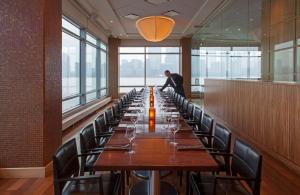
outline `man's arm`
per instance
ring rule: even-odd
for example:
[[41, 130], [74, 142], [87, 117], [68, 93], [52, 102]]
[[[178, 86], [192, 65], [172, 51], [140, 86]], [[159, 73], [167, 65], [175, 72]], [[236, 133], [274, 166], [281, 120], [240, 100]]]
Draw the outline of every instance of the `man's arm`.
[[165, 83], [164, 86], [159, 90], [162, 91], [170, 84], [170, 78], [168, 78]]

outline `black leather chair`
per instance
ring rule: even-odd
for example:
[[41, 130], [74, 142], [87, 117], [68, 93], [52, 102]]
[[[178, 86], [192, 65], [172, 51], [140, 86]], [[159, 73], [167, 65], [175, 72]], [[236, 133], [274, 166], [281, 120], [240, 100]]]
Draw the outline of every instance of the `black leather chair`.
[[188, 105], [189, 102], [186, 98], [185, 100], [184, 98], [182, 107], [183, 108], [179, 109], [179, 112], [183, 115], [185, 115], [187, 113]]
[[202, 117], [202, 111], [199, 107], [195, 106], [193, 106], [193, 111], [192, 118], [190, 119], [186, 119], [186, 121], [196, 132], [196, 134], [198, 130], [197, 127], [200, 126]]
[[119, 120], [118, 119], [114, 117], [112, 108], [108, 108], [105, 112], [105, 117], [106, 125], [110, 127], [114, 127], [118, 126], [119, 122]]
[[97, 140], [95, 135], [94, 130], [93, 124], [90, 124], [84, 128], [80, 133], [80, 145], [81, 153], [85, 153], [87, 154], [91, 153], [91, 155], [88, 155], [82, 158], [81, 163], [81, 172], [82, 174], [87, 171], [91, 172], [90, 173], [90, 174], [94, 174], [93, 165], [94, 163], [97, 159], [99, 155], [103, 150], [104, 144], [98, 145]]
[[113, 127], [108, 126], [106, 123], [105, 114], [101, 114], [95, 119], [95, 123], [96, 135], [99, 136], [97, 135], [98, 133], [103, 135], [108, 134], [112, 134], [113, 130]]
[[205, 112], [202, 117], [201, 122], [200, 124], [197, 124], [197, 129], [198, 130], [194, 131], [197, 136], [199, 136], [199, 137], [203, 144], [207, 147], [211, 147], [211, 139], [213, 127], [213, 123], [214, 119], [207, 114]]
[[121, 114], [118, 103], [114, 103], [112, 107], [113, 110], [113, 114], [116, 119], [119, 120], [122, 118], [123, 114], [123, 111]]
[[[251, 147], [245, 143], [236, 138], [234, 147], [233, 154], [224, 153], [218, 155], [226, 155], [231, 157], [231, 175], [216, 175], [200, 174], [198, 175], [193, 173], [190, 177], [190, 194], [195, 193], [198, 195], [230, 194], [237, 195], [249, 194], [256, 195], [260, 195], [261, 174], [262, 160], [262, 156], [258, 153]], [[246, 189], [244, 185], [249, 187]], [[241, 181], [245, 182], [242, 185]]]
[[228, 155], [224, 155], [224, 156], [218, 154], [223, 153], [230, 153], [231, 137], [231, 132], [225, 127], [217, 123], [215, 127], [214, 134], [212, 137], [212, 148], [206, 148], [212, 155], [218, 164], [219, 164], [220, 170], [225, 172], [228, 174], [230, 174], [230, 159]]
[[183, 115], [184, 118], [189, 121], [189, 120], [191, 121], [195, 119], [193, 119], [194, 115], [194, 112], [193, 114], [194, 110], [194, 105], [193, 103], [189, 101], [187, 104], [187, 106], [186, 111]]
[[74, 138], [59, 147], [53, 157], [53, 167], [54, 189], [55, 195], [70, 194], [110, 194], [115, 195], [119, 194], [120, 188], [121, 178], [119, 173], [106, 175], [103, 174], [99, 176], [100, 175], [79, 176], [79, 162], [78, 158], [87, 155], [83, 154], [78, 155], [77, 149], [76, 142], [75, 138]]

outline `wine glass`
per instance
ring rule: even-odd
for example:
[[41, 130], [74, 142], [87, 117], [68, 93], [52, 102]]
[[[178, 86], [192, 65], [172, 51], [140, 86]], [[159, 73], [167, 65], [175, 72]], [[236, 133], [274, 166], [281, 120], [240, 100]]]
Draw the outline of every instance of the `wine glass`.
[[138, 119], [138, 114], [137, 112], [137, 116], [132, 116], [130, 119], [134, 126], [134, 130], [136, 127], [136, 126]]
[[135, 128], [131, 126], [128, 126], [126, 129], [125, 137], [129, 140], [130, 144], [130, 151], [127, 153], [132, 154], [134, 154], [135, 153], [132, 146], [133, 145], [132, 143], [136, 136]]
[[171, 127], [170, 130], [173, 135], [173, 141], [169, 143], [175, 146], [177, 145], [176, 138], [176, 134], [180, 129], [181, 127], [179, 123], [178, 124], [178, 120], [176, 117], [174, 121], [174, 126]]
[[165, 119], [167, 123], [167, 127], [165, 128], [169, 129], [170, 128], [170, 124], [172, 120], [172, 114], [171, 113], [167, 113], [166, 111], [165, 115]]

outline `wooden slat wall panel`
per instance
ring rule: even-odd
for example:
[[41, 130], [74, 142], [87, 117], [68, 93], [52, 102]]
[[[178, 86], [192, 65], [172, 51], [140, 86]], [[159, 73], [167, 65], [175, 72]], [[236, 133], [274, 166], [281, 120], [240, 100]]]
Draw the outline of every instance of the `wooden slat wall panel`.
[[230, 80], [206, 79], [205, 84], [204, 106], [206, 110], [227, 126], [243, 138], [258, 146], [260, 150], [267, 151], [272, 157], [290, 165], [300, 173], [300, 89], [300, 85], [295, 84], [254, 81]]

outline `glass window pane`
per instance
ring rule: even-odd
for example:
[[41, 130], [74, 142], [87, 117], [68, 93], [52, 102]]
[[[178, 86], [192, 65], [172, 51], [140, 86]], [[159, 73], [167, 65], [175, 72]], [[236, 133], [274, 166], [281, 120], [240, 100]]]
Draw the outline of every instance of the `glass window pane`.
[[63, 32], [62, 35], [62, 98], [64, 98], [75, 94], [79, 94], [80, 92], [80, 43], [79, 39], [77, 39]]
[[143, 88], [141, 87], [120, 87], [119, 90], [120, 93], [127, 93], [131, 91], [131, 90], [135, 88], [138, 92], [139, 91]]
[[250, 78], [254, 78], [252, 79], [257, 78], [255, 79], [261, 78], [261, 57], [250, 57]]
[[106, 88], [107, 86], [107, 53], [101, 50], [100, 53], [101, 57], [100, 55], [101, 62], [100, 73], [101, 74], [100, 77], [100, 83], [101, 81], [100, 86], [102, 88]]
[[100, 92], [100, 96], [102, 97], [107, 95], [107, 89], [102, 89]]
[[120, 54], [119, 74], [120, 76], [119, 85], [122, 86], [144, 86], [145, 82], [144, 78], [145, 76], [144, 72], [145, 70], [145, 65], [144, 54]]
[[200, 85], [204, 84], [204, 79], [206, 76], [206, 56], [192, 56], [191, 72], [192, 76], [191, 84], [194, 85]]
[[161, 86], [165, 83], [166, 79], [164, 72], [166, 70], [170, 70], [171, 73], [179, 73], [179, 54], [150, 54], [146, 55], [146, 75], [147, 73], [146, 84], [149, 85], [154, 85]]
[[276, 51], [274, 53], [274, 80], [277, 81], [293, 81], [293, 69], [294, 71], [293, 64], [293, 49], [288, 49], [284, 50]]
[[145, 52], [144, 47], [120, 47], [119, 49], [119, 53], [143, 53]]
[[178, 47], [146, 47], [146, 53], [180, 53], [180, 48]]
[[62, 27], [70, 31], [79, 36], [80, 36], [80, 29], [75, 25], [64, 18], [62, 18]]
[[80, 99], [79, 97], [75, 97], [77, 98], [70, 99], [62, 102], [62, 111], [65, 112], [80, 105]]
[[96, 89], [96, 59], [97, 51], [95, 47], [91, 46], [88, 44], [86, 44], [86, 92], [88, 92]]
[[247, 78], [247, 74], [248, 58], [246, 57], [231, 57], [230, 71], [230, 77], [232, 78], [236, 78], [238, 79], [243, 78]]
[[107, 50], [107, 46], [103, 43], [102, 44], [102, 41], [100, 45], [101, 49], [106, 50]]
[[226, 57], [216, 56], [212, 55], [209, 55], [207, 58], [207, 65], [208, 77], [215, 78], [226, 78]]
[[89, 102], [97, 98], [97, 96], [96, 92], [92, 92], [94, 93], [87, 94], [86, 97], [86, 102]]
[[86, 36], [86, 40], [95, 45], [97, 45], [97, 40], [91, 35], [87, 33]]

